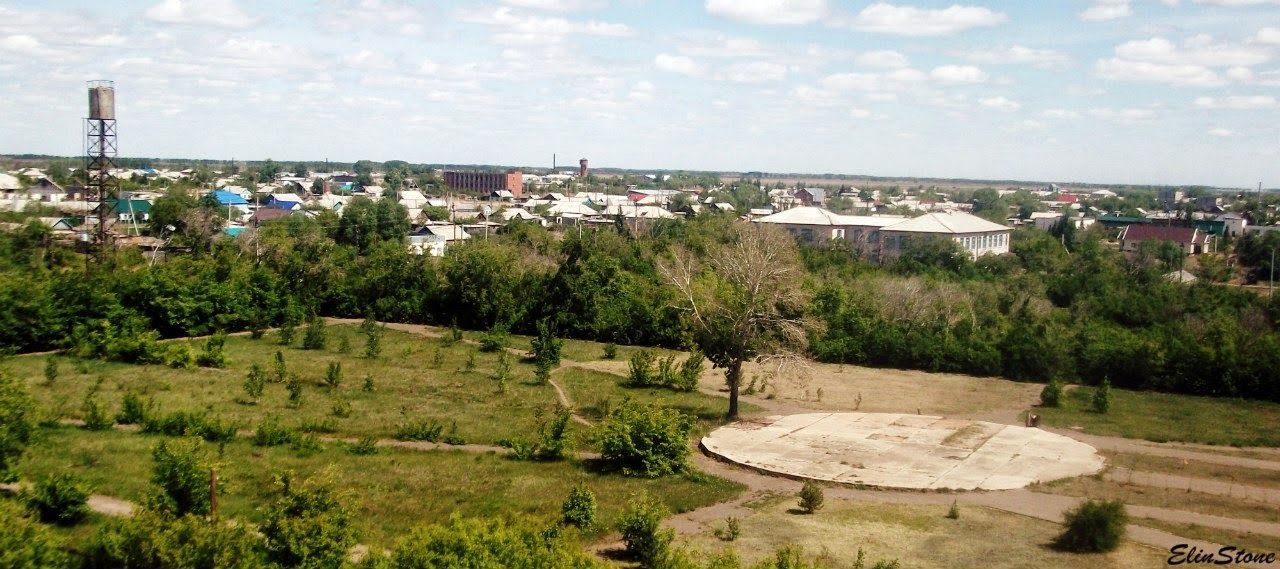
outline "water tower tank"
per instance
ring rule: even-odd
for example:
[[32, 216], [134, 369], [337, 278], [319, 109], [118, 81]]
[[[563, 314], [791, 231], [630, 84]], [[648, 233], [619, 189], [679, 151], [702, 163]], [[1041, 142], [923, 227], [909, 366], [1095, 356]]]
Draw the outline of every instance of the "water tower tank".
[[89, 85], [88, 93], [89, 99], [89, 118], [96, 120], [115, 120], [114, 97], [114, 84], [110, 81], [91, 81]]

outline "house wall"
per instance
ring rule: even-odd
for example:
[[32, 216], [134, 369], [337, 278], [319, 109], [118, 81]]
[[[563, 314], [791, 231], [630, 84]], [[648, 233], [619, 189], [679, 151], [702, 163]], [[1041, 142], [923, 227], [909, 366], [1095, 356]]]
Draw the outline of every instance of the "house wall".
[[[1008, 230], [998, 231], [948, 235], [943, 237], [948, 237], [959, 245], [975, 259], [988, 254], [997, 255], [1009, 253], [1010, 234]], [[901, 251], [904, 245], [914, 237], [926, 237], [931, 234], [908, 232], [897, 232], [889, 230], [882, 230], [881, 257], [888, 258], [896, 257]]]

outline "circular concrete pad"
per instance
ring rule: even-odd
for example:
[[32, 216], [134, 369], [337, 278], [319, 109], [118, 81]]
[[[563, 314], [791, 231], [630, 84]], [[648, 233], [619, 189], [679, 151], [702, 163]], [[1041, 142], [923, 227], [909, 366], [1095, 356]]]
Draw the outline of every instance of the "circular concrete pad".
[[998, 490], [1021, 488], [1031, 483], [1098, 473], [1105, 463], [1093, 447], [1075, 440], [1033, 428], [919, 415], [870, 413], [815, 413], [772, 417], [759, 421], [743, 421], [719, 428], [702, 440], [702, 446], [710, 453], [733, 462], [789, 476], [878, 487], [920, 489]]

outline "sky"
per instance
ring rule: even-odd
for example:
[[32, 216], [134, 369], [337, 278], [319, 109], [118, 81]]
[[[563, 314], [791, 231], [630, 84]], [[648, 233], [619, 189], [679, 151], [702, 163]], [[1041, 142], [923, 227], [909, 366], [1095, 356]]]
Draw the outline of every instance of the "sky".
[[563, 166], [585, 157], [599, 167], [814, 173], [1105, 183], [1280, 187], [1280, 0], [888, 0], [452, 0], [126, 0], [94, 2], [0, 0], [0, 153], [81, 154], [86, 80], [109, 79], [116, 83], [120, 152], [125, 156], [294, 161], [402, 160], [425, 163], [550, 166], [555, 153]]

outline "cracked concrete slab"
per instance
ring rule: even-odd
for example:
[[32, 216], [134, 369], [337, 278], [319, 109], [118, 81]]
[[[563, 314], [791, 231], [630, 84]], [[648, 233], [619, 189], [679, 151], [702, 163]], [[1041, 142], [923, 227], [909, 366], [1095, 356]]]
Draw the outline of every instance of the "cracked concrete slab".
[[721, 427], [702, 439], [702, 447], [715, 456], [751, 467], [788, 476], [888, 488], [979, 490], [1002, 490], [1020, 488], [1034, 483], [1101, 472], [1105, 462], [1093, 447], [1073, 439], [1034, 428], [906, 414], [866, 413], [812, 413], [774, 417]]

